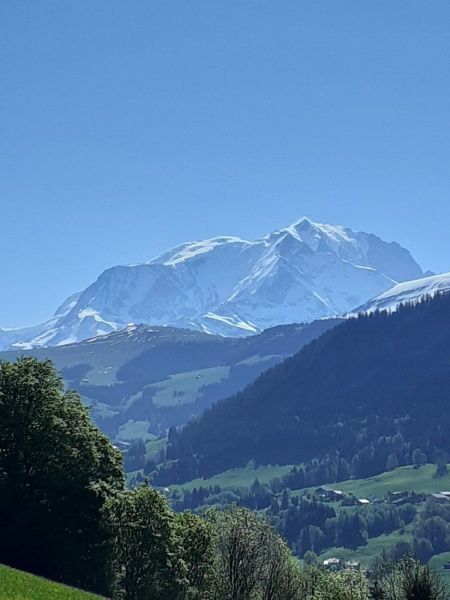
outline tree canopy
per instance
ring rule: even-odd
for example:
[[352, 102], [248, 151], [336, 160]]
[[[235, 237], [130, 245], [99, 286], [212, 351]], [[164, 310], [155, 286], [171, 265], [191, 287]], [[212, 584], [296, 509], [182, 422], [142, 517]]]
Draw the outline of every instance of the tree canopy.
[[100, 515], [105, 498], [124, 487], [124, 478], [120, 453], [113, 448], [107, 438], [93, 424], [87, 410], [76, 393], [64, 390], [62, 380], [50, 361], [41, 361], [31, 358], [21, 358], [14, 363], [2, 362], [0, 367], [0, 520], [2, 533], [0, 537], [0, 561], [59, 580], [89, 588], [101, 588], [102, 584], [98, 566], [103, 549], [103, 540]]

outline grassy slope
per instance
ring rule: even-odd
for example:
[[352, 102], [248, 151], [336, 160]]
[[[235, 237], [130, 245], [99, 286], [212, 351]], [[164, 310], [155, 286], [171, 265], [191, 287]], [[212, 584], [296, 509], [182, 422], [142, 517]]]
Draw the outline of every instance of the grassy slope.
[[387, 491], [413, 491], [419, 493], [431, 493], [450, 490], [450, 473], [443, 477], [435, 478], [434, 475], [436, 468], [431, 464], [427, 464], [417, 470], [410, 466], [404, 467], [400, 467], [394, 470], [371, 478], [356, 480], [350, 480], [332, 485], [333, 488], [342, 490], [347, 493], [352, 493], [358, 497], [363, 498], [373, 495], [382, 497]]
[[320, 560], [332, 557], [337, 557], [343, 560], [356, 560], [366, 567], [369, 567], [376, 556], [381, 554], [385, 550], [392, 548], [399, 542], [403, 540], [410, 541], [412, 533], [412, 525], [408, 525], [402, 534], [400, 530], [395, 531], [389, 534], [383, 534], [377, 537], [369, 539], [366, 546], [362, 546], [354, 550], [341, 547], [335, 548], [329, 548], [320, 555]]
[[232, 469], [207, 479], [196, 479], [183, 484], [170, 486], [171, 489], [177, 489], [192, 490], [193, 488], [206, 487], [218, 485], [224, 488], [228, 488], [249, 487], [256, 478], [262, 483], [268, 483], [273, 479], [288, 473], [292, 467], [291, 465], [283, 466], [269, 466], [271, 465], [257, 468], [250, 466], [238, 469]]
[[[348, 494], [352, 493], [359, 498], [365, 498], [372, 495], [382, 497], [388, 491], [413, 491], [419, 493], [431, 493], [450, 490], [450, 471], [446, 476], [439, 478], [434, 478], [435, 466], [430, 463], [417, 470], [411, 466], [403, 467], [366, 479], [349, 480], [329, 485], [329, 487], [342, 490]], [[292, 466], [266, 466], [257, 468], [250, 466], [238, 469], [232, 469], [207, 479], [197, 479], [183, 484], [170, 486], [173, 489], [191, 489], [202, 486], [207, 487], [214, 485], [219, 485], [224, 488], [248, 487], [257, 477], [261, 483], [268, 483], [271, 479], [282, 476], [290, 471]], [[294, 491], [294, 495], [303, 495], [306, 489]]]
[[444, 569], [444, 564], [450, 562], [450, 552], [446, 552], [435, 556], [430, 560], [430, 566], [438, 572], [444, 582], [450, 587], [450, 570]]
[[170, 376], [166, 379], [150, 385], [149, 387], [154, 388], [158, 390], [153, 399], [154, 404], [161, 406], [169, 406], [181, 404], [191, 403], [198, 399], [201, 388], [205, 386], [220, 382], [229, 377], [230, 370], [230, 366], [218, 366], [192, 371], [178, 373]]
[[0, 600], [98, 600], [101, 598], [95, 595], [71, 588], [19, 571], [0, 565]]
[[[337, 489], [341, 489], [347, 493], [352, 493], [359, 497], [366, 497], [372, 495], [382, 497], [387, 491], [391, 492], [409, 490], [419, 493], [432, 493], [446, 490], [450, 490], [450, 473], [441, 478], [434, 478], [435, 465], [428, 464], [416, 470], [412, 467], [402, 467], [365, 480], [351, 480], [333, 485]], [[354, 550], [342, 548], [332, 548], [323, 553], [320, 558], [324, 559], [334, 556], [344, 559], [353, 559], [368, 567], [374, 557], [383, 551], [394, 547], [397, 542], [404, 540], [411, 541], [412, 525], [408, 525], [405, 529], [403, 535], [399, 530], [369, 540], [367, 545]], [[434, 556], [429, 564], [439, 572], [447, 584], [450, 584], [450, 571], [443, 570], [443, 563], [450, 561], [450, 552]]]
[[138, 421], [134, 420], [128, 420], [124, 425], [120, 426], [117, 436], [117, 440], [128, 441], [138, 438], [142, 438], [145, 442], [153, 440], [156, 436], [148, 432], [149, 424], [151, 424], [147, 421], [141, 420]]
[[150, 460], [155, 460], [162, 449], [163, 451], [167, 444], [167, 439], [164, 437], [160, 438], [151, 440], [146, 443], [147, 457]]

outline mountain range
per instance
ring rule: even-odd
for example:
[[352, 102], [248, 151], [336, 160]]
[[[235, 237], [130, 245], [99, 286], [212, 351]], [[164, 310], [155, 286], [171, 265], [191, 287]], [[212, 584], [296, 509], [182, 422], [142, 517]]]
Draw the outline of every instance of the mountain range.
[[105, 271], [86, 289], [69, 297], [46, 322], [23, 329], [0, 329], [0, 349], [26, 349], [69, 344], [123, 329], [129, 324], [165, 325], [223, 336], [246, 336], [276, 325], [311, 321], [345, 314], [401, 282], [423, 277], [423, 271], [408, 251], [395, 242], [385, 242], [375, 235], [340, 226], [316, 223], [304, 218], [287, 227], [273, 232], [263, 238], [251, 241], [235, 237], [222, 237], [182, 244], [145, 263], [113, 267]]
[[184, 424], [213, 403], [242, 389], [264, 371], [293, 354], [341, 321], [337, 319], [326, 319], [307, 324], [297, 324], [274, 327], [256, 335], [238, 338], [215, 336], [198, 331], [157, 326], [132, 325], [122, 330], [77, 343], [47, 348], [1, 352], [0, 360], [13, 360], [20, 355], [31, 355], [41, 359], [51, 359], [63, 376], [67, 386], [78, 391], [82, 396], [97, 424], [115, 441], [125, 441], [137, 438], [147, 439], [166, 432], [168, 428]]

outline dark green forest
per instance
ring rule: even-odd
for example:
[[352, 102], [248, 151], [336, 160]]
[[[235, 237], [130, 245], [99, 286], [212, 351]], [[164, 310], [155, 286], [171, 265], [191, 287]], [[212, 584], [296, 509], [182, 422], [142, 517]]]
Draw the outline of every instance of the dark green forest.
[[314, 482], [338, 481], [349, 476], [365, 477], [379, 473], [395, 465], [412, 464], [414, 451], [419, 450], [433, 463], [439, 455], [450, 451], [448, 402], [450, 397], [450, 296], [443, 294], [414, 305], [401, 306], [394, 314], [380, 312], [351, 319], [324, 334], [290, 358], [266, 372], [239, 394], [217, 403], [171, 438], [166, 454], [166, 461], [154, 478], [162, 484], [187, 481], [199, 476], [208, 476], [231, 468], [245, 466], [251, 459], [257, 464], [315, 464], [320, 471]]

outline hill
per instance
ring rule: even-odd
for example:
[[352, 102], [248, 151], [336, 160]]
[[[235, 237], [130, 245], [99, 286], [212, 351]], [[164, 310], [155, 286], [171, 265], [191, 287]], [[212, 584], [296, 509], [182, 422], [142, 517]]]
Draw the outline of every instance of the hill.
[[0, 600], [100, 600], [100, 596], [78, 590], [26, 573], [1, 565], [0, 566]]
[[71, 343], [122, 329], [130, 323], [141, 323], [194, 329], [213, 334], [245, 336], [279, 324], [305, 322], [346, 313], [399, 282], [423, 276], [422, 270], [407, 250], [396, 243], [388, 243], [374, 235], [338, 225], [318, 223], [303, 218], [256, 241], [227, 236], [182, 244], [149, 261], [133, 265], [119, 265], [106, 270], [87, 288], [69, 297], [47, 322], [21, 330], [0, 330], [0, 349], [44, 347]]
[[131, 326], [126, 329], [79, 343], [50, 348], [0, 353], [0, 359], [11, 360], [22, 354], [32, 355], [41, 359], [50, 358], [61, 372], [68, 386], [79, 391], [88, 405], [97, 424], [114, 439], [127, 440], [139, 437], [148, 438], [166, 431], [171, 425], [182, 425], [213, 402], [241, 390], [266, 369], [280, 362], [341, 321], [330, 319], [303, 325], [289, 325], [272, 328], [258, 335], [241, 338], [226, 338], [195, 331], [167, 327]]
[[384, 471], [389, 460], [389, 468], [409, 462], [413, 449], [420, 448], [433, 460], [437, 449], [450, 450], [447, 432], [449, 427], [448, 396], [450, 389], [450, 296], [443, 294], [414, 306], [402, 306], [394, 314], [377, 313], [357, 317], [326, 333], [292, 357], [266, 372], [242, 392], [213, 406], [197, 421], [188, 425], [168, 448], [168, 457], [172, 461], [165, 470], [174, 481], [209, 475], [232, 468], [244, 466], [252, 459], [258, 464], [297, 464], [339, 453], [346, 470], [351, 469], [354, 476], [364, 477]]

